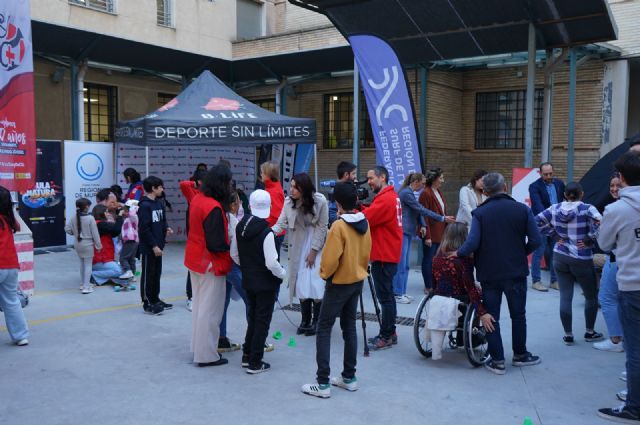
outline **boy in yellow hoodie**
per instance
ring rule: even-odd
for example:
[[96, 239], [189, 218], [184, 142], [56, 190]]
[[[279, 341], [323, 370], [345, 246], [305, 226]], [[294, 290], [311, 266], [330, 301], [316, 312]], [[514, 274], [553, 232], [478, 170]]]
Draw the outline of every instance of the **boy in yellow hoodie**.
[[[356, 186], [351, 182], [339, 182], [335, 184], [334, 193], [339, 218], [333, 224], [328, 233], [320, 264], [320, 276], [327, 281], [318, 323], [316, 340], [317, 384], [306, 384], [301, 387], [303, 393], [322, 398], [330, 398], [330, 386], [334, 385], [350, 391], [357, 391], [358, 385], [355, 373], [357, 350], [356, 317], [358, 301], [363, 285], [363, 281], [368, 275], [367, 270], [371, 248], [371, 239], [368, 221], [362, 213], [355, 211], [357, 200]], [[344, 356], [344, 368], [340, 377], [330, 378], [330, 349], [331, 331], [337, 317], [340, 317], [340, 325], [345, 343]]]

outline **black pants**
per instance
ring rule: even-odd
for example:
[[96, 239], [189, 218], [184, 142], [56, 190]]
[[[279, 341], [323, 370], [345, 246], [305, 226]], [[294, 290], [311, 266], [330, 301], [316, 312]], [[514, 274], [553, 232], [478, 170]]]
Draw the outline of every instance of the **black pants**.
[[327, 282], [319, 316], [316, 340], [317, 382], [321, 384], [328, 384], [330, 373], [330, 348], [331, 334], [336, 318], [340, 316], [340, 322], [344, 343], [344, 355], [342, 376], [346, 379], [351, 379], [355, 377], [356, 368], [357, 346], [356, 318], [358, 299], [363, 287], [363, 280], [352, 284], [334, 284]]
[[142, 259], [142, 268], [140, 284], [140, 291], [143, 304], [148, 305], [155, 304], [160, 300], [159, 296], [160, 290], [160, 279], [162, 271], [162, 256], [155, 256], [153, 253], [149, 254], [144, 253], [141, 255]]
[[255, 292], [248, 290], [246, 292], [248, 304], [247, 308], [248, 322], [247, 330], [243, 347], [243, 354], [249, 357], [249, 363], [251, 367], [259, 367], [262, 361], [264, 351], [264, 347], [268, 334], [274, 307], [274, 302], [276, 294], [276, 290], [260, 292]]
[[381, 310], [381, 323], [380, 336], [389, 339], [396, 330], [396, 319], [397, 315], [396, 304], [393, 291], [393, 279], [397, 271], [398, 264], [376, 261], [371, 264], [371, 273], [374, 283], [377, 298], [380, 304]]

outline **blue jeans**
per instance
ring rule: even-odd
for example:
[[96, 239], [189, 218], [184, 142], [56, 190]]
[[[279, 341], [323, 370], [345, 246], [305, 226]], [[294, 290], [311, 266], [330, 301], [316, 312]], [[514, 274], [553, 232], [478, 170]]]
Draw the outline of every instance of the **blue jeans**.
[[542, 235], [541, 236], [541, 244], [532, 255], [531, 266], [531, 274], [532, 282], [536, 282], [541, 281], [541, 261], [544, 255], [546, 264], [550, 271], [550, 278], [551, 282], [556, 282], [557, 278], [555, 270], [552, 263], [553, 261], [553, 250], [555, 243], [552, 238]]
[[527, 282], [526, 277], [497, 281], [489, 281], [481, 282], [483, 294], [483, 303], [486, 309], [495, 319], [495, 331], [486, 334], [490, 356], [493, 360], [500, 361], [504, 361], [504, 352], [499, 324], [502, 295], [506, 296], [512, 324], [512, 348], [515, 356], [527, 354], [526, 343], [526, 304]]
[[93, 264], [92, 271], [92, 276], [98, 285], [102, 285], [110, 281], [111, 281], [117, 284], [124, 284], [129, 282], [125, 279], [119, 279], [119, 276], [123, 274], [123, 271], [120, 265], [114, 261], [104, 263], [99, 263]]
[[403, 234], [401, 257], [397, 272], [393, 280], [393, 289], [394, 295], [406, 295], [409, 270], [409, 261], [411, 245], [413, 236], [409, 235]]
[[239, 294], [245, 305], [245, 316], [247, 313], [247, 305], [248, 305], [246, 292], [242, 287], [242, 275], [240, 267], [234, 263], [231, 270], [226, 277], [226, 290], [224, 311], [220, 325], [220, 338], [226, 337], [227, 314], [227, 310], [230, 303], [232, 288], [235, 288], [236, 292]]
[[627, 387], [628, 393], [626, 402], [626, 406], [636, 412], [640, 412], [640, 291], [620, 291], [618, 295], [619, 305], [619, 315], [624, 337], [623, 341], [626, 355]]
[[616, 277], [618, 268], [615, 262], [611, 263], [608, 257], [603, 267], [600, 283], [600, 288], [598, 298], [601, 306], [602, 312], [608, 331], [609, 337], [623, 337], [622, 326], [619, 318], [618, 305], [618, 287]]
[[421, 240], [423, 251], [422, 268], [422, 272], [425, 288], [428, 289], [432, 288], [432, 262], [435, 255], [439, 247], [440, 243], [433, 243], [430, 247], [426, 245]]
[[4, 313], [5, 320], [7, 329], [13, 342], [16, 342], [29, 337], [29, 333], [27, 324], [17, 292], [18, 286], [18, 269], [0, 269], [0, 306]]
[[390, 263], [377, 261], [371, 264], [371, 273], [373, 280], [377, 298], [380, 304], [381, 312], [381, 327], [379, 335], [384, 338], [390, 338], [395, 331], [395, 326], [397, 313], [393, 290], [393, 279], [396, 273], [398, 264], [394, 263]]

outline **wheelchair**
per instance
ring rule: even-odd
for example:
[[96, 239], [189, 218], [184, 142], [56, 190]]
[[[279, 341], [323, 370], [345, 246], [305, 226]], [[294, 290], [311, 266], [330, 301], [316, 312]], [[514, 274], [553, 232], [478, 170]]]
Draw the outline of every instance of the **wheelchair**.
[[[451, 349], [459, 349], [464, 348], [468, 359], [472, 366], [478, 367], [484, 364], [487, 360], [489, 356], [488, 345], [486, 338], [486, 332], [475, 307], [471, 304], [461, 301], [458, 308], [462, 315], [458, 322], [458, 326], [454, 331], [450, 331], [445, 339]], [[425, 328], [427, 320], [428, 300], [434, 295], [431, 294], [424, 297], [421, 301], [417, 309], [413, 326], [414, 340], [416, 347], [420, 353], [427, 358], [431, 357], [432, 351], [430, 346], [431, 342], [426, 342], [426, 332]]]

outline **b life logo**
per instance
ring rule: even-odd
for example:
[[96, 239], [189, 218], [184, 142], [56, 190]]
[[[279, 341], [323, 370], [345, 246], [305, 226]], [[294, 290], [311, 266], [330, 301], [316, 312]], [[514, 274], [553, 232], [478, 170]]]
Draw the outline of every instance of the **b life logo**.
[[78, 174], [83, 180], [90, 181], [95, 181], [101, 178], [103, 174], [104, 170], [104, 165], [102, 160], [97, 154], [90, 152], [81, 155], [78, 159], [76, 163], [76, 170]]

